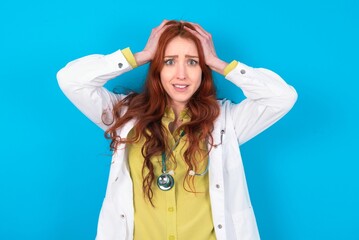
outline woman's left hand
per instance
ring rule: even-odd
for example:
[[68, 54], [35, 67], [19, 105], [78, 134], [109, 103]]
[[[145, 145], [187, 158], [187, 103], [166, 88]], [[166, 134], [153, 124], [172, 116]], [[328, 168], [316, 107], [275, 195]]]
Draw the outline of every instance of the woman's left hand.
[[212, 35], [203, 29], [200, 25], [195, 23], [191, 23], [194, 27], [197, 30], [195, 31], [187, 27], [184, 28], [189, 31], [197, 37], [201, 42], [204, 53], [205, 60], [206, 64], [207, 65], [213, 70], [218, 72], [222, 74], [224, 69], [228, 64], [217, 57], [214, 46], [212, 38]]

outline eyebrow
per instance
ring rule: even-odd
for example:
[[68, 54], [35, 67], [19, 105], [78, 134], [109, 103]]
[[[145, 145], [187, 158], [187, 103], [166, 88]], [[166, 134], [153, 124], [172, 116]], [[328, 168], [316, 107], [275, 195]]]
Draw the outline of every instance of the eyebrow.
[[[178, 58], [178, 55], [169, 55], [167, 56], [163, 56], [166, 58]], [[200, 58], [198, 56], [190, 55], [185, 55], [186, 58]]]

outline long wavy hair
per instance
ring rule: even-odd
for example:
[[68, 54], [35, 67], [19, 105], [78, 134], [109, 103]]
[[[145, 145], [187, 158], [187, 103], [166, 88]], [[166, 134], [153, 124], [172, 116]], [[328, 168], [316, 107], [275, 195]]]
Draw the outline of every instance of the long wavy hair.
[[[194, 186], [194, 177], [188, 174], [191, 169], [198, 171], [199, 156], [203, 159], [207, 157], [211, 148], [204, 150], [200, 148], [201, 143], [209, 143], [213, 147], [213, 139], [211, 132], [213, 131], [215, 119], [219, 116], [219, 106], [216, 100], [216, 92], [212, 76], [212, 71], [205, 63], [203, 49], [200, 40], [183, 27], [185, 26], [191, 29], [196, 30], [189, 22], [170, 21], [165, 24], [169, 25], [164, 31], [160, 37], [158, 44], [157, 50], [150, 64], [146, 81], [142, 93], [131, 93], [121, 101], [115, 104], [113, 110], [113, 122], [105, 133], [105, 137], [111, 140], [110, 148], [114, 151], [119, 144], [130, 144], [136, 142], [141, 138], [145, 139], [142, 149], [142, 153], [144, 160], [142, 169], [143, 185], [143, 191], [152, 205], [153, 192], [152, 187], [155, 179], [154, 168], [151, 158], [162, 154], [162, 152], [169, 152], [170, 147], [167, 142], [166, 137], [168, 133], [166, 129], [161, 123], [166, 107], [170, 105], [171, 100], [162, 86], [160, 79], [160, 73], [164, 65], [165, 48], [171, 40], [178, 36], [182, 38], [193, 40], [197, 48], [199, 56], [199, 62], [202, 72], [202, 77], [200, 86], [186, 105], [190, 117], [190, 121], [181, 125], [179, 129], [184, 130], [186, 135], [187, 147], [183, 156], [188, 166], [187, 174], [183, 183], [184, 188], [188, 190], [185, 185], [189, 186], [190, 191], [195, 191]], [[134, 135], [131, 139], [127, 138], [121, 138], [116, 131], [132, 119], [136, 119], [137, 121], [134, 127]]]

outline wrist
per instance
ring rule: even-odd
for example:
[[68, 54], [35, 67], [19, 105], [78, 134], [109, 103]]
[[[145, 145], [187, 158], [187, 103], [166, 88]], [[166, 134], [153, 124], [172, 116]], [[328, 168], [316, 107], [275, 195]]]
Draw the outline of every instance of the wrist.
[[137, 67], [137, 63], [133, 54], [129, 47], [126, 48], [122, 50], [121, 51], [124, 56], [129, 64], [130, 64], [132, 68], [136, 68]]
[[145, 51], [140, 51], [142, 52], [135, 53], [134, 56], [136, 61], [138, 65], [138, 66], [143, 65], [149, 62], [150, 60], [151, 62], [151, 57], [149, 53]]
[[214, 71], [218, 72], [218, 73], [223, 75], [224, 74], [224, 70], [228, 64], [229, 63], [227, 63], [216, 57], [214, 58], [209, 62], [208, 63], [207, 65]]

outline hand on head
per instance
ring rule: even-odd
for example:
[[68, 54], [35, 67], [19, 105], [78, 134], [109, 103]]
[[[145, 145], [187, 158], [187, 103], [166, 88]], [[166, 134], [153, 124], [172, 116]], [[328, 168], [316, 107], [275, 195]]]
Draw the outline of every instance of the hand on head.
[[195, 29], [196, 31], [193, 30], [185, 26], [186, 31], [187, 30], [197, 37], [201, 42], [204, 53], [205, 60], [207, 65], [210, 66], [214, 59], [218, 58], [216, 53], [215, 50], [212, 38], [212, 35], [203, 29], [200, 25], [195, 23], [189, 22]]
[[[199, 24], [188, 22], [190, 24], [194, 27], [194, 30], [184, 25], [184, 29], [192, 34], [199, 39], [202, 45], [205, 61], [206, 65], [207, 65], [213, 70], [222, 73], [227, 63], [218, 58], [213, 44], [212, 35], [205, 30]], [[168, 20], [163, 20], [160, 25], [152, 29], [152, 31], [149, 37], [145, 47], [142, 52], [135, 54], [136, 62], [140, 65], [152, 61], [154, 57], [157, 50], [159, 40], [162, 34], [170, 25]], [[182, 23], [185, 21], [181, 21]]]
[[[206, 63], [206, 64], [210, 63], [212, 58], [217, 58], [211, 34], [206, 31], [198, 24], [190, 22], [187, 23], [190, 23], [195, 29], [195, 31], [191, 29], [186, 26], [184, 26], [185, 29], [193, 34], [201, 41], [204, 52]], [[160, 25], [154, 28], [153, 28], [145, 47], [142, 52], [146, 52], [150, 58], [152, 60], [157, 48], [159, 38], [163, 32], [170, 25], [166, 25], [166, 23], [170, 21], [167, 20], [163, 20]], [[183, 22], [185, 21], [180, 21]]]
[[163, 20], [161, 24], [155, 28], [152, 29], [151, 33], [144, 49], [143, 52], [145, 52], [151, 60], [152, 60], [155, 54], [157, 47], [159, 39], [164, 30], [168, 27], [168, 25], [164, 25], [169, 21], [167, 20]]

